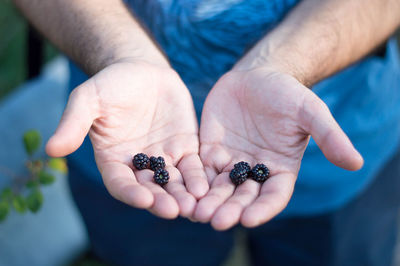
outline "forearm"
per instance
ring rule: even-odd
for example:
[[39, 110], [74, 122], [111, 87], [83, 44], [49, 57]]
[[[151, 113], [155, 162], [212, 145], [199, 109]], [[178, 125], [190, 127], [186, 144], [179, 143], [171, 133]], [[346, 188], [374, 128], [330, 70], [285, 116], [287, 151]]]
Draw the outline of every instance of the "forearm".
[[262, 39], [237, 65], [237, 69], [249, 68], [271, 65], [290, 73], [304, 84], [311, 85], [362, 58], [390, 36], [400, 24], [400, 0], [303, 0], [276, 29]]
[[127, 58], [150, 61], [157, 64], [168, 65], [167, 61], [159, 50], [139, 24], [130, 13], [122, 1], [118, 0], [93, 0], [89, 1], [73, 0], [13, 0], [22, 12], [28, 19], [38, 30], [61, 50], [69, 56], [82, 67], [89, 74], [94, 74], [108, 65]]

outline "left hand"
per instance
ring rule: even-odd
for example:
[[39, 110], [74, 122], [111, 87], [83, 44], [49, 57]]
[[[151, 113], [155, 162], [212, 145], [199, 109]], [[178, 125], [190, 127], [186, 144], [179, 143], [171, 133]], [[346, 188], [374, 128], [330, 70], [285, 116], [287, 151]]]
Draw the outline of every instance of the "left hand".
[[[362, 167], [363, 160], [332, 116], [328, 108], [320, 98], [290, 75], [269, 68], [255, 68], [248, 70], [233, 70], [222, 77], [213, 88], [206, 100], [203, 111], [200, 129], [200, 156], [205, 167], [211, 189], [199, 202], [194, 213], [194, 218], [202, 222], [210, 222], [216, 230], [225, 230], [240, 222], [247, 227], [255, 227], [268, 221], [284, 209], [291, 197], [303, 155], [311, 135], [328, 159], [336, 165], [349, 170], [356, 170]], [[262, 185], [250, 179], [235, 188], [228, 176], [234, 164], [240, 161], [247, 161], [252, 166], [258, 163], [265, 163], [270, 169], [270, 178]]]
[[[189, 92], [175, 71], [168, 66], [135, 59], [125, 59], [108, 66], [75, 89], [71, 94], [59, 126], [47, 145], [48, 154], [55, 157], [70, 154], [80, 146], [88, 132], [92, 143], [96, 162], [103, 179], [104, 185], [113, 197], [133, 207], [145, 209], [162, 218], [172, 219], [180, 215], [186, 217], [191, 216], [196, 205], [196, 199], [205, 195], [208, 190], [208, 183], [198, 154], [199, 145], [197, 123], [191, 98]], [[155, 156], [164, 156], [166, 163], [166, 168], [170, 174], [170, 182], [162, 187], [153, 181], [153, 172], [149, 170], [137, 170], [132, 164], [132, 156], [141, 152]]]

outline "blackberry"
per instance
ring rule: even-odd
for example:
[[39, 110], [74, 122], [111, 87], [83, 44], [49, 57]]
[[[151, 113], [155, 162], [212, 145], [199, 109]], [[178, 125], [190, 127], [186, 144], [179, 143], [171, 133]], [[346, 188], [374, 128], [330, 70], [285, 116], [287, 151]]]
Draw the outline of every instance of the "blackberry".
[[149, 168], [150, 162], [149, 158], [146, 154], [142, 153], [139, 153], [135, 155], [132, 160], [133, 164], [137, 170], [140, 170]]
[[229, 175], [230, 178], [233, 184], [237, 185], [236, 186], [241, 184], [246, 181], [247, 177], [248, 177], [248, 173], [249, 173], [246, 168], [242, 167], [238, 167], [240, 168], [236, 168], [232, 169]]
[[250, 165], [246, 162], [242, 161], [238, 163], [237, 162], [234, 166], [234, 169], [241, 168], [247, 169], [245, 170], [248, 172], [252, 171], [251, 170], [251, 168]]
[[154, 173], [154, 177], [153, 177], [155, 182], [160, 185], [164, 185], [168, 183], [169, 179], [169, 172], [162, 168], [157, 168]]
[[270, 172], [268, 168], [268, 167], [263, 164], [257, 164], [256, 167], [255, 165], [251, 171], [251, 177], [256, 181], [260, 183], [262, 183], [268, 179]]
[[153, 169], [151, 170], [156, 171], [158, 169], [164, 169], [165, 167], [165, 162], [164, 158], [160, 156], [158, 157], [151, 156], [150, 159], [150, 169]]

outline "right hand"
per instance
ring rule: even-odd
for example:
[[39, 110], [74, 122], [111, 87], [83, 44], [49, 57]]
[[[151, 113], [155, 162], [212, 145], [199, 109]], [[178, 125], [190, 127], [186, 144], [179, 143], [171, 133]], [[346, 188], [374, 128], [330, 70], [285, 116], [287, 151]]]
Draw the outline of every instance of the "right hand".
[[[244, 227], [256, 227], [270, 220], [283, 210], [291, 198], [303, 155], [311, 135], [329, 160], [338, 166], [350, 170], [357, 170], [362, 167], [363, 159], [332, 116], [328, 108], [321, 99], [292, 76], [268, 66], [243, 70], [233, 70], [221, 77], [209, 94], [204, 105], [200, 130], [200, 154], [209, 178], [210, 190], [198, 203], [194, 216], [197, 221], [208, 222], [217, 230], [226, 230], [240, 222]], [[264, 183], [260, 184], [250, 178], [241, 185], [236, 187], [229, 178], [231, 169], [238, 161], [246, 161], [253, 166], [260, 162], [270, 167], [271, 175]]]
[[[209, 189], [206, 176], [199, 155], [198, 127], [191, 97], [187, 89], [175, 71], [167, 66], [161, 66], [142, 61], [125, 60], [115, 63], [107, 67], [78, 87], [73, 90], [57, 130], [47, 143], [46, 152], [53, 157], [66, 156], [79, 148], [88, 132], [93, 146], [96, 162], [106, 187], [112, 196], [121, 201], [134, 207], [148, 209], [156, 215], [165, 218], [174, 218], [179, 214], [186, 217], [191, 216], [196, 204], [196, 200], [205, 195]], [[151, 170], [136, 171], [131, 162], [133, 155], [141, 152], [154, 156], [161, 156], [165, 158], [170, 177], [169, 183], [162, 187], [153, 182], [153, 175]]]

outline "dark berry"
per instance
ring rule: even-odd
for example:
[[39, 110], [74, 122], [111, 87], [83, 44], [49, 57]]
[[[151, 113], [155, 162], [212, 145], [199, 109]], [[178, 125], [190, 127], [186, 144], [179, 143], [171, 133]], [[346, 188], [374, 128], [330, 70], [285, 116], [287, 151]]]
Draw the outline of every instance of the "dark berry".
[[169, 179], [169, 173], [165, 169], [159, 168], [155, 170], [154, 175], [154, 180], [156, 183], [160, 185], [164, 185], [168, 183]]
[[152, 169], [154, 171], [161, 168], [162, 169], [166, 168], [165, 167], [165, 162], [164, 158], [160, 156], [158, 157], [151, 156], [150, 159], [150, 169]]
[[150, 162], [149, 158], [146, 154], [142, 153], [139, 153], [134, 156], [132, 161], [133, 163], [133, 164], [137, 170], [140, 170], [149, 168]]
[[263, 164], [257, 164], [256, 167], [255, 165], [251, 171], [251, 177], [256, 181], [260, 183], [266, 181], [269, 176], [270, 172], [268, 168], [268, 167]]
[[248, 177], [248, 173], [247, 169], [243, 168], [235, 168], [230, 172], [229, 176], [233, 184], [238, 185], [239, 185], [246, 181], [247, 177]]
[[235, 164], [234, 167], [235, 169], [239, 168], [243, 168], [246, 169], [247, 172], [250, 172], [251, 171], [251, 167], [250, 166], [247, 162], [242, 161], [240, 162]]

